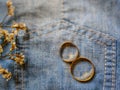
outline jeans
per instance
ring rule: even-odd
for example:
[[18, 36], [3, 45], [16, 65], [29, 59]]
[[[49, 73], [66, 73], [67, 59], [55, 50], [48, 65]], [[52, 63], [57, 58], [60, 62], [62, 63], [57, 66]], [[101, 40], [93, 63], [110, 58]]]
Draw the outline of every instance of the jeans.
[[[16, 7], [15, 16], [5, 22], [9, 24], [14, 20], [18, 22], [25, 22], [32, 33], [25, 35], [18, 35], [18, 39], [17, 41], [19, 49], [24, 52], [25, 56], [26, 56], [25, 61], [25, 67], [20, 67], [15, 63], [9, 60], [4, 61], [0, 60], [1, 65], [6, 68], [12, 72], [13, 76], [11, 80], [7, 82], [0, 76], [0, 90], [119, 90], [120, 86], [120, 29], [120, 18], [119, 13], [120, 5], [120, 0], [40, 0], [12, 0], [15, 7]], [[94, 78], [90, 82], [84, 83], [80, 83], [73, 79], [69, 71], [69, 64], [64, 63], [61, 59], [59, 55], [59, 50], [60, 44], [67, 40], [69, 40], [75, 43], [81, 51], [81, 55], [86, 57], [90, 59], [93, 63], [96, 69], [96, 73]], [[4, 16], [6, 12], [6, 8], [5, 4], [6, 0], [0, 0], [0, 20]], [[25, 39], [27, 36], [28, 40]], [[85, 70], [85, 65], [84, 68]]]

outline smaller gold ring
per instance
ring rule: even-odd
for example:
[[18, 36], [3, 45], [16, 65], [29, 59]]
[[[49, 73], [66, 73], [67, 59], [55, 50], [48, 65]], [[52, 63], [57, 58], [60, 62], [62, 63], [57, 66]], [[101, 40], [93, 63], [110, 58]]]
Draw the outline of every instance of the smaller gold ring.
[[[79, 57], [79, 50], [75, 44], [74, 45], [71, 41], [67, 41], [63, 43], [60, 48], [60, 56], [63, 60], [63, 61], [68, 63], [72, 62], [77, 58]], [[69, 47], [70, 46], [75, 47], [77, 51], [76, 50], [75, 58], [70, 60], [68, 59], [64, 59], [62, 55], [63, 54], [63, 50], [67, 47]]]
[[[78, 81], [81, 82], [88, 82], [89, 81], [94, 77], [95, 73], [95, 68], [93, 63], [88, 59], [83, 57], [80, 57], [78, 58], [74, 61], [73, 61], [71, 65], [70, 70], [71, 73], [73, 78]], [[88, 78], [82, 79], [81, 79], [77, 77], [75, 77], [74, 72], [75, 65], [80, 62], [83, 62], [81, 61], [85, 61], [91, 64], [92, 66], [92, 68], [90, 72], [91, 72], [89, 76], [86, 77]]]

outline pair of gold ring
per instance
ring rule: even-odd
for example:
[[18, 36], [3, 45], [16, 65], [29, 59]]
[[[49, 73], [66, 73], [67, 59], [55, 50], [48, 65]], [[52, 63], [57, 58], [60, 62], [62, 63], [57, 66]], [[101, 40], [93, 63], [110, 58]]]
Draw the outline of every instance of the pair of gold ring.
[[[73, 78], [78, 81], [81, 82], [88, 82], [89, 81], [94, 77], [95, 73], [95, 68], [93, 63], [88, 59], [84, 57], [80, 56], [79, 52], [80, 54], [78, 47], [76, 45], [69, 41], [67, 41], [63, 43], [60, 48], [60, 56], [63, 60], [64, 62], [71, 63], [70, 68], [70, 73], [71, 73]], [[74, 74], [74, 70], [77, 63], [79, 63], [80, 62], [87, 62], [92, 65], [92, 69], [90, 71], [90, 75], [85, 75], [85, 77], [83, 79], [81, 78], [76, 77]], [[63, 54], [65, 48], [67, 48], [68, 47], [72, 47], [76, 48], [76, 52], [74, 58], [67, 60], [69, 59], [64, 59]]]

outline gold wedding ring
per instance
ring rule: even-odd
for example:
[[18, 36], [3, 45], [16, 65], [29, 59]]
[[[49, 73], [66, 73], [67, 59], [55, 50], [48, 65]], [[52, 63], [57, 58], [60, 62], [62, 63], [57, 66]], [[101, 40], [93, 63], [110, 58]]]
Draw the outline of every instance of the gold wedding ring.
[[[95, 68], [93, 63], [88, 59], [84, 57], [80, 57], [78, 58], [74, 61], [72, 63], [70, 67], [70, 71], [72, 75], [72, 77], [76, 80], [80, 82], [88, 82], [89, 81], [94, 77], [95, 73]], [[91, 64], [92, 65], [92, 69], [88, 72], [85, 72], [82, 76], [82, 78], [78, 77], [77, 78], [74, 74], [74, 69], [76, 64], [81, 62], [87, 62]]]
[[[89, 81], [94, 77], [95, 73], [95, 68], [93, 63], [88, 59], [79, 55], [79, 50], [75, 44], [74, 45], [71, 41], [67, 41], [63, 43], [60, 48], [60, 56], [63, 61], [69, 63], [71, 62], [70, 69], [70, 73], [71, 73], [73, 78], [78, 81], [81, 82], [88, 82]], [[88, 72], [84, 73], [82, 78], [78, 77], [77, 78], [74, 74], [74, 70], [77, 63], [79, 63], [80, 62], [87, 62], [92, 65], [92, 69]], [[72, 47], [76, 48], [76, 52], [74, 56], [74, 58], [70, 59], [72, 58], [68, 59], [64, 59], [62, 53], [63, 55], [63, 52], [66, 47]]]
[[[79, 57], [79, 50], [76, 45], [69, 41], [67, 41], [63, 43], [60, 48], [60, 56], [64, 62], [69, 62], [67, 63], [72, 62], [75, 60], [75, 59]], [[71, 59], [72, 58], [68, 59], [64, 59], [62, 53], [63, 55], [63, 52], [66, 47], [72, 47], [76, 48], [76, 50], [75, 57]]]

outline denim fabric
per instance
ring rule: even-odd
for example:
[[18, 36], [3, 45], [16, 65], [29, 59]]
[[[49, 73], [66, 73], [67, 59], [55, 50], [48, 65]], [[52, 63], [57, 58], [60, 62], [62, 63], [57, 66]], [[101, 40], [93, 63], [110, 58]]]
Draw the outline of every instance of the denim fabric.
[[[0, 90], [119, 90], [120, 86], [120, 39], [120, 18], [119, 13], [120, 5], [120, 0], [62, 0], [40, 0], [42, 1], [36, 0], [13, 0], [14, 5], [16, 9], [15, 17], [7, 21], [8, 25], [13, 20], [20, 22], [25, 22], [29, 28], [32, 33], [25, 35], [19, 35], [17, 42], [19, 49], [25, 53], [26, 59], [25, 58], [26, 63], [24, 67], [21, 68], [11, 61], [4, 61], [0, 60], [0, 62], [5, 68], [9, 68], [9, 70], [13, 73], [13, 77], [10, 81], [6, 81], [0, 77]], [[67, 40], [69, 40], [75, 43], [81, 51], [81, 55], [86, 57], [90, 59], [93, 63], [95, 65], [96, 71], [95, 77], [90, 82], [86, 83], [80, 83], [73, 79], [69, 71], [69, 64], [64, 63], [61, 59], [59, 55], [59, 50], [61, 43]], [[6, 9], [5, 4], [6, 0], [0, 0], [0, 19], [5, 15]], [[86, 69], [86, 66], [83, 68]], [[28, 40], [25, 39], [28, 38]]]

